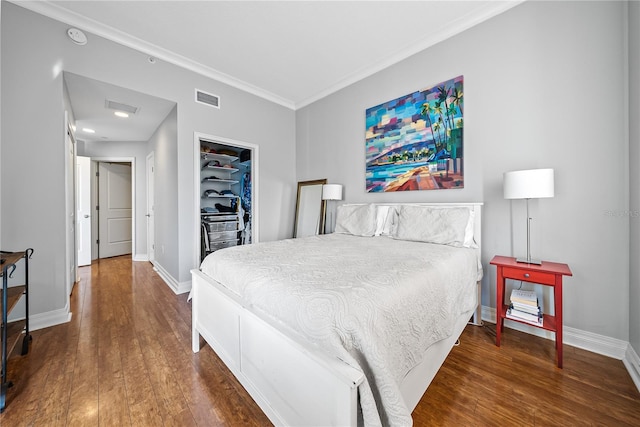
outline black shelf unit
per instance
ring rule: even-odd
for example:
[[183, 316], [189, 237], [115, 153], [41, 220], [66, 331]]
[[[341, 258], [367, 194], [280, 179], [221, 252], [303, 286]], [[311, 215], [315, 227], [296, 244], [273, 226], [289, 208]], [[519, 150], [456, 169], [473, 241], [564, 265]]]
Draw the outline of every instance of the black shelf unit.
[[[29, 348], [29, 343], [32, 339], [30, 334], [29, 321], [28, 287], [29, 283], [29, 260], [33, 254], [34, 250], [30, 248], [24, 251], [16, 252], [0, 251], [1, 270], [2, 280], [1, 303], [0, 309], [2, 313], [1, 334], [2, 358], [0, 392], [0, 414], [4, 411], [6, 404], [6, 397], [8, 389], [13, 385], [7, 378], [7, 362], [15, 347], [22, 337], [21, 355], [27, 355]], [[16, 268], [16, 264], [24, 259], [25, 277], [24, 284], [9, 286], [9, 280]], [[23, 297], [25, 305], [25, 319], [9, 322], [8, 315]]]

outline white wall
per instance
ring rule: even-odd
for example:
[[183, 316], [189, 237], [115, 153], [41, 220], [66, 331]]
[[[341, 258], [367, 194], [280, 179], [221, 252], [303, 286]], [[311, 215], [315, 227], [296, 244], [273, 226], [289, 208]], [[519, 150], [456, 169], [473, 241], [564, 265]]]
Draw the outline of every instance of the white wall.
[[[2, 2], [1, 29], [2, 73], [2, 124], [1, 194], [3, 201], [1, 214], [2, 248], [19, 248], [31, 246], [37, 250], [33, 260], [31, 314], [45, 313], [63, 309], [65, 303], [64, 268], [65, 247], [63, 90], [62, 71], [66, 71], [177, 102], [177, 140], [175, 148], [176, 176], [171, 177], [179, 189], [170, 203], [177, 212], [177, 219], [169, 227], [176, 232], [177, 243], [166, 247], [166, 256], [176, 262], [176, 267], [166, 270], [180, 283], [190, 281], [189, 269], [195, 268], [194, 249], [200, 238], [194, 235], [195, 223], [199, 216], [194, 207], [194, 162], [193, 135], [195, 131], [253, 143], [261, 147], [260, 179], [262, 192], [258, 211], [262, 241], [290, 237], [295, 201], [295, 165], [294, 114], [291, 110], [210, 79], [161, 61], [150, 64], [146, 55], [96, 36], [87, 31], [88, 43], [84, 46], [76, 46], [66, 36], [67, 25], [31, 12], [11, 3]], [[221, 110], [194, 103], [194, 87], [217, 94], [222, 97]]]
[[629, 158], [630, 168], [630, 210], [633, 214], [630, 218], [630, 268], [629, 322], [630, 326], [629, 341], [636, 354], [640, 354], [640, 261], [640, 212], [640, 120], [637, 120], [640, 116], [640, 2], [632, 1], [628, 3], [629, 11], [629, 118], [630, 154]]
[[[502, 198], [502, 175], [504, 171], [542, 167], [556, 169], [556, 198], [532, 201], [532, 252], [535, 257], [569, 264], [575, 276], [565, 279], [564, 294], [565, 326], [626, 341], [629, 336], [629, 223], [620, 213], [627, 212], [629, 187], [625, 117], [628, 113], [622, 100], [625, 95], [624, 2], [527, 2], [296, 112], [297, 179], [328, 178], [329, 182], [344, 184], [345, 202], [484, 201], [483, 240], [483, 305], [495, 307], [495, 268], [488, 264], [493, 255], [522, 255], [526, 250], [524, 201], [507, 201]], [[460, 75], [464, 75], [465, 117], [465, 189], [371, 194], [365, 193], [364, 113], [367, 108]]]

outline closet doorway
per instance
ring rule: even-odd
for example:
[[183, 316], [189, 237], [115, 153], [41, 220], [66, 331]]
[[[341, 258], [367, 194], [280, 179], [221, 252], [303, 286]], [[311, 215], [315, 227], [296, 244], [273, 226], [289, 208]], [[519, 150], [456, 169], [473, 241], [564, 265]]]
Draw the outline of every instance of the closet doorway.
[[195, 253], [196, 266], [209, 254], [227, 247], [258, 242], [258, 146], [250, 143], [197, 133], [194, 138], [195, 154], [195, 197], [197, 217], [195, 222], [198, 229], [194, 236], [198, 236]]

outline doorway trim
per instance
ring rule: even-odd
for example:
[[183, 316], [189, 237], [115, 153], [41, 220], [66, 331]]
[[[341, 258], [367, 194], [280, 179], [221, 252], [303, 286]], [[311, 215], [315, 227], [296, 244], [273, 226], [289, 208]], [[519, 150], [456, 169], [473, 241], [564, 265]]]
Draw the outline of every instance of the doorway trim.
[[[137, 219], [136, 200], [136, 170], [135, 157], [117, 157], [105, 156], [107, 157], [99, 156], [89, 156], [91, 161], [100, 162], [122, 162], [131, 164], [131, 175], [132, 219], [131, 223], [132, 231], [132, 261], [139, 261], [142, 259], [137, 259], [136, 254], [136, 223]], [[94, 241], [96, 236], [92, 236], [92, 241]], [[92, 206], [92, 211], [95, 210], [95, 206]], [[94, 221], [97, 215], [93, 215]], [[95, 179], [94, 175], [91, 179]], [[98, 258], [99, 260], [99, 253]]]
[[76, 181], [76, 152], [77, 146], [75, 137], [69, 116], [69, 113], [66, 109], [64, 113], [65, 135], [64, 143], [65, 159], [65, 243], [65, 293], [67, 308], [70, 306], [70, 296], [73, 290], [75, 284], [79, 279], [79, 275], [77, 267], [77, 248], [76, 215], [77, 184]]
[[[146, 207], [147, 251], [147, 259], [155, 268], [155, 152], [151, 151], [146, 157]], [[150, 227], [150, 221], [153, 221]]]
[[194, 213], [194, 227], [193, 231], [194, 241], [194, 245], [193, 262], [194, 268], [198, 268], [200, 264], [201, 243], [200, 240], [200, 227], [201, 222], [200, 209], [200, 194], [195, 189], [200, 189], [200, 141], [203, 140], [213, 143], [218, 143], [242, 148], [251, 150], [251, 213], [252, 221], [251, 238], [252, 243], [258, 243], [259, 241], [259, 179], [259, 149], [258, 145], [246, 142], [198, 132], [194, 132]]

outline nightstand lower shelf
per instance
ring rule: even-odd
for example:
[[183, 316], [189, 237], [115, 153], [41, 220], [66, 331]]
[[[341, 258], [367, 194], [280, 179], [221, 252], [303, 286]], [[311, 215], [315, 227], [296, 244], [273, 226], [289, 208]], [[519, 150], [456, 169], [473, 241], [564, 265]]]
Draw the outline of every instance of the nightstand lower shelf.
[[508, 305], [503, 305], [503, 308], [501, 316], [504, 319], [516, 322], [533, 326], [546, 330], [553, 332], [557, 332], [556, 320], [556, 316], [549, 314], [543, 314], [543, 325], [536, 325], [530, 322], [523, 320], [515, 319], [507, 316], [506, 314], [509, 307]]

